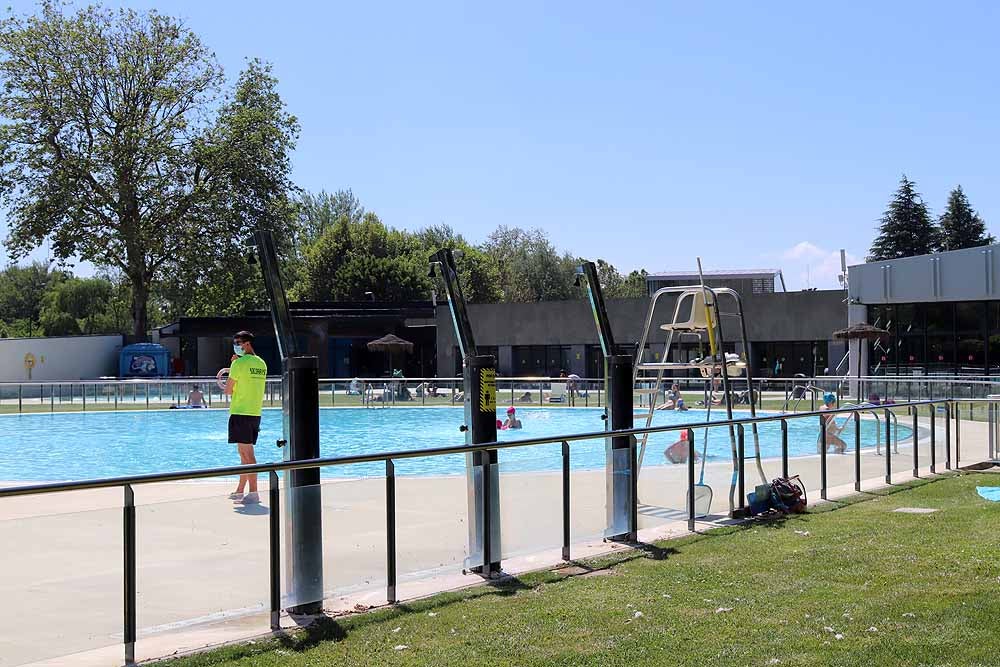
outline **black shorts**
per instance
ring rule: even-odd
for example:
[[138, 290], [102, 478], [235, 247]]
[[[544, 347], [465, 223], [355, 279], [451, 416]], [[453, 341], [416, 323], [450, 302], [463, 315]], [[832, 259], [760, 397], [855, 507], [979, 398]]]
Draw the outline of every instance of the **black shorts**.
[[236, 444], [256, 444], [260, 430], [260, 426], [261, 416], [254, 416], [233, 414], [229, 416], [228, 431], [228, 442]]

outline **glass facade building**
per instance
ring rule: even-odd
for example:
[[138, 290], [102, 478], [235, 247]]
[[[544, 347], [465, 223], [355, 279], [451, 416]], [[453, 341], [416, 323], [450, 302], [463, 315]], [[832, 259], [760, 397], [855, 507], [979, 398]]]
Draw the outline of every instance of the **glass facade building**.
[[868, 305], [868, 322], [889, 332], [886, 336], [869, 343], [869, 375], [1000, 375], [1000, 301], [971, 301], [872, 305]]

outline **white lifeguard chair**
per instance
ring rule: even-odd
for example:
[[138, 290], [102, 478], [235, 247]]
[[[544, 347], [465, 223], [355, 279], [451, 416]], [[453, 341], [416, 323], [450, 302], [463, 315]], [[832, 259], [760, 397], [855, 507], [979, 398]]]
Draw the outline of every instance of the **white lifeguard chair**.
[[[752, 386], [746, 355], [749, 350], [741, 299], [734, 290], [727, 288], [711, 288], [701, 284], [661, 288], [652, 295], [643, 334], [638, 346], [634, 368], [635, 393], [649, 395], [649, 406], [645, 424], [647, 428], [651, 425], [655, 412], [657, 400], [664, 387], [679, 379], [691, 380], [689, 375], [675, 376], [674, 372], [697, 370], [701, 378], [706, 379], [705, 406], [710, 412], [716, 377], [722, 382], [723, 401], [728, 417], [732, 418], [732, 405], [735, 392], [731, 386], [732, 380], [746, 374], [747, 396], [751, 413], [755, 413]], [[668, 333], [660, 354], [655, 354], [655, 360], [645, 360], [646, 346], [654, 325], [653, 319], [658, 300], [667, 295], [677, 295], [669, 322], [659, 324], [658, 328]], [[714, 340], [717, 352], [689, 361], [669, 361], [676, 342], [687, 336], [695, 337], [701, 342]], [[721, 317], [728, 317], [738, 323], [743, 354], [726, 353]], [[638, 462], [641, 467], [649, 435], [644, 433], [639, 440]], [[735, 304], [735, 312], [720, 311], [718, 300], [720, 295]], [[764, 478], [760, 463], [756, 424], [752, 428], [758, 468]], [[730, 489], [729, 508], [733, 512], [735, 485]], [[735, 467], [735, 440], [730, 427]]]

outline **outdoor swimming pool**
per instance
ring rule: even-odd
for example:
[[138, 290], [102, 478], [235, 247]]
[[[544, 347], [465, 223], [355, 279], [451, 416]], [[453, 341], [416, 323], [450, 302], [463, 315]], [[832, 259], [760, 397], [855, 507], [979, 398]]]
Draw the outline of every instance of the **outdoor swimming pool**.
[[[183, 410], [19, 415], [0, 418], [6, 436], [0, 442], [0, 481], [57, 481], [217, 467], [238, 464], [235, 447], [227, 443], [227, 412], [219, 410]], [[454, 408], [402, 408], [380, 409], [346, 408], [321, 410], [321, 455], [342, 456], [463, 444], [462, 410]], [[602, 409], [523, 408], [518, 411], [525, 428], [520, 431], [500, 431], [500, 440], [599, 431], [603, 429]], [[500, 451], [501, 469], [510, 472], [559, 470], [561, 466], [561, 448], [558, 443]], [[397, 475], [457, 474], [464, 471], [464, 455], [399, 460], [396, 464]], [[280, 461], [282, 451], [274, 445], [281, 436], [281, 411], [265, 409], [256, 453], [259, 462]], [[788, 419], [790, 456], [815, 455], [819, 423], [814, 419]], [[572, 444], [572, 468], [589, 469], [604, 467], [604, 440]], [[780, 457], [780, 423], [770, 422], [759, 426], [762, 457]], [[710, 430], [708, 460], [731, 460], [728, 428], [715, 428]], [[384, 474], [383, 463], [323, 468], [325, 477], [355, 477]], [[649, 465], [666, 465], [662, 450], [677, 439], [675, 434], [653, 434], [645, 461]], [[692, 410], [684, 413], [657, 412], [655, 426], [704, 421], [705, 412]], [[862, 448], [875, 446], [876, 422], [865, 419], [862, 423]], [[851, 448], [854, 440], [852, 422], [842, 436]], [[747, 427], [746, 452], [752, 457], [754, 443]], [[699, 453], [703, 444], [703, 429], [695, 432]], [[909, 438], [910, 430], [899, 425], [899, 439]], [[723, 410], [712, 414], [713, 420], [725, 418]], [[747, 417], [750, 413], [740, 412], [735, 417]]]

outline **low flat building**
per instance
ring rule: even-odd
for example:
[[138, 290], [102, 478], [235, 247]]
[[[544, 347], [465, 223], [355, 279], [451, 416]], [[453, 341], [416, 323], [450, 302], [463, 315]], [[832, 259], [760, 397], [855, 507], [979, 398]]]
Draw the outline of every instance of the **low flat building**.
[[[603, 373], [602, 358], [593, 316], [588, 302], [582, 299], [572, 301], [494, 304], [470, 304], [468, 310], [477, 344], [483, 352], [497, 356], [499, 374], [509, 376], [557, 376], [562, 371], [586, 377], [601, 377]], [[777, 376], [823, 374], [829, 367], [831, 374], [846, 352], [845, 344], [832, 338], [833, 331], [843, 328], [847, 320], [847, 308], [843, 290], [751, 293], [742, 295], [753, 374], [758, 377], [775, 377], [775, 362], [780, 360]], [[608, 301], [609, 318], [617, 341], [626, 352], [635, 352], [641, 338], [650, 301], [646, 299], [624, 299]], [[453, 326], [447, 306], [439, 305], [437, 311], [437, 375], [454, 376], [461, 368]], [[665, 334], [657, 325], [671, 321], [674, 307], [674, 299], [664, 298], [656, 308], [648, 356], [662, 352]], [[686, 341], [675, 346], [673, 361], [685, 361], [705, 353], [695, 342]], [[724, 318], [724, 333], [728, 351], [740, 351], [738, 327], [734, 318]], [[719, 303], [723, 310], [729, 310], [729, 303]]]
[[848, 270], [850, 304], [849, 315], [851, 323], [866, 322], [888, 331], [885, 336], [862, 346], [862, 365], [871, 375], [1000, 375], [1000, 245], [986, 246], [851, 266]]

